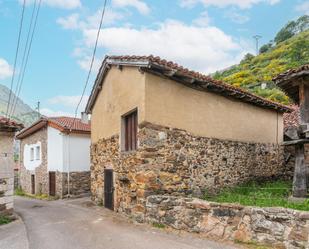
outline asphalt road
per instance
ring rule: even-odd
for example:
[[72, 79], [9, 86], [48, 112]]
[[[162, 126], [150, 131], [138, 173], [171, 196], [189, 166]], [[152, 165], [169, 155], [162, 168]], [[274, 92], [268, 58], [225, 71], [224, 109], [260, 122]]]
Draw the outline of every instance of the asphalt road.
[[[201, 239], [196, 236], [188, 234], [178, 234], [146, 225], [137, 225], [130, 222], [126, 219], [106, 209], [93, 206], [88, 199], [49, 202], [17, 197], [15, 200], [15, 210], [23, 219], [26, 229], [30, 249], [116, 249], [207, 249], [227, 249], [236, 248], [234, 246]], [[3, 235], [0, 229], [0, 240]], [[0, 248], [7, 249], [1, 246], [1, 239], [0, 241]]]

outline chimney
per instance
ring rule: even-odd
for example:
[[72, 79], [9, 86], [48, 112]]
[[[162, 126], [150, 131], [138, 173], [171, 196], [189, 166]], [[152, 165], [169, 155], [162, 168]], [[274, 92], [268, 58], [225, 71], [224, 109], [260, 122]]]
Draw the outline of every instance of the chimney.
[[85, 124], [88, 124], [89, 122], [88, 114], [84, 112], [82, 112], [81, 115], [81, 122]]

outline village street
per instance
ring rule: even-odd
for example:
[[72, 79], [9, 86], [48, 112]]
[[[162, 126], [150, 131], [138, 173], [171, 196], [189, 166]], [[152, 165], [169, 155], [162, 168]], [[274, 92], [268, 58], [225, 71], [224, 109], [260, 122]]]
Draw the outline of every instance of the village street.
[[[47, 201], [42, 201], [25, 198], [15, 197], [15, 210], [21, 216], [26, 228], [26, 234], [23, 230], [21, 221], [8, 225], [10, 227], [9, 232], [14, 243], [9, 243], [7, 235], [8, 229], [0, 230], [0, 248], [3, 249], [72, 249], [93, 249], [97, 248], [120, 249], [152, 249], [156, 248], [169, 249], [196, 249], [194, 248], [220, 249], [237, 248], [233, 246], [217, 243], [186, 234], [178, 235], [172, 232], [167, 232], [150, 226], [142, 225], [134, 225], [123, 218], [115, 215], [115, 213], [100, 207], [96, 207], [92, 205], [88, 198], [77, 199], [73, 200]], [[28, 238], [29, 244], [24, 237]]]

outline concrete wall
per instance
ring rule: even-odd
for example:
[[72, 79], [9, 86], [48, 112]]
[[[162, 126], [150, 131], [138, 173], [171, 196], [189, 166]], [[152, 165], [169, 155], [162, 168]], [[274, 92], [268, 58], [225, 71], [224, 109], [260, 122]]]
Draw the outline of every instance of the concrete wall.
[[60, 131], [54, 128], [50, 127], [47, 128], [48, 134], [48, 142], [47, 151], [48, 157], [47, 155], [48, 161], [48, 170], [51, 171], [63, 171], [63, 137]]
[[84, 134], [70, 134], [69, 136], [52, 127], [48, 127], [48, 170], [51, 171], [67, 172], [68, 170], [77, 172], [88, 171], [90, 170], [90, 146], [91, 142], [90, 135]]
[[195, 90], [171, 80], [146, 73], [146, 91], [145, 120], [152, 123], [165, 126], [183, 129], [195, 135], [206, 137], [248, 142], [277, 143], [283, 142], [283, 115], [279, 114], [275, 111], [265, 109], [248, 104], [223, 97], [216, 94]]
[[138, 117], [139, 123], [143, 121], [145, 117], [145, 109], [144, 105], [145, 101], [145, 74], [140, 73], [137, 68], [124, 67], [122, 70], [112, 67], [106, 77], [103, 85], [92, 112], [91, 122], [92, 142], [95, 142], [102, 138], [107, 138], [120, 133], [121, 127], [121, 116], [138, 107]]
[[10, 214], [13, 210], [13, 198], [14, 180], [13, 169], [14, 165], [13, 156], [13, 143], [14, 133], [0, 132], [0, 214]]
[[[27, 170], [35, 170], [35, 168], [41, 165], [42, 161], [42, 154], [41, 150], [42, 148], [41, 143], [42, 142], [38, 141], [32, 144], [25, 144], [23, 150], [23, 159], [24, 165]], [[36, 156], [36, 148], [39, 147], [40, 149], [40, 154], [38, 158]], [[34, 155], [33, 156], [33, 160], [31, 157], [31, 150], [33, 150]]]
[[65, 135], [63, 135], [63, 168], [62, 172], [72, 171], [77, 172], [90, 171], [90, 147], [91, 143], [90, 134], [89, 135], [81, 134], [70, 134], [69, 136]]

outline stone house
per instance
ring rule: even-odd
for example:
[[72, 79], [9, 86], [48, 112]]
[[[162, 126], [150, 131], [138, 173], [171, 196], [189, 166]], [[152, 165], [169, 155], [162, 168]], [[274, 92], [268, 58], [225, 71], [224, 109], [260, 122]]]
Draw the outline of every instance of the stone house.
[[68, 194], [76, 196], [82, 195], [90, 192], [90, 124], [88, 120], [84, 120], [67, 117], [44, 117], [39, 120], [29, 127], [22, 130], [17, 136], [20, 141], [20, 186], [26, 192], [32, 194], [45, 194], [62, 198]]
[[23, 127], [22, 125], [15, 122], [4, 117], [0, 116], [0, 215], [10, 215], [13, 210], [13, 202], [14, 180], [14, 176], [13, 172], [14, 164], [14, 157], [13, 146], [15, 134], [18, 130], [22, 129]]
[[289, 107], [267, 100], [240, 89], [187, 69], [176, 64], [153, 56], [144, 57], [138, 56], [109, 56], [104, 59], [87, 104], [86, 112], [91, 114], [91, 190], [93, 199], [111, 209], [144, 219], [146, 198], [155, 194], [166, 194], [184, 196], [201, 196], [207, 191], [216, 191], [222, 187], [235, 185], [248, 180], [283, 176], [285, 172], [283, 149], [279, 144], [283, 141], [283, 113], [291, 111]]

